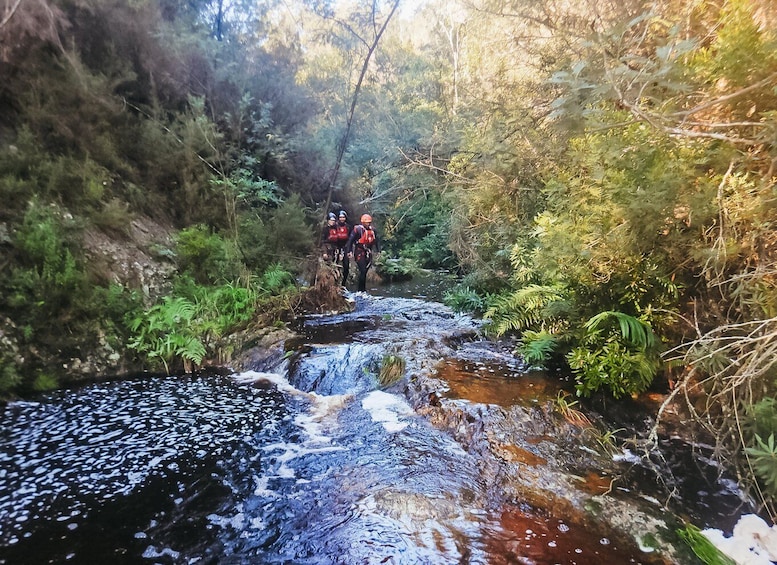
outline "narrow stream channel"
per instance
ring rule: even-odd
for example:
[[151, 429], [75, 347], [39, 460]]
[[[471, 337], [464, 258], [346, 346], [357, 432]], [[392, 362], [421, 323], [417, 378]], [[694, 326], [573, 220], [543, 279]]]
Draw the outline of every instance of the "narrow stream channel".
[[[433, 365], [436, 377], [448, 381], [447, 402], [511, 407], [526, 400], [529, 388], [537, 391], [528, 404], [541, 404], [558, 393], [547, 381], [526, 375], [516, 361], [497, 347], [475, 339], [478, 323], [429, 300], [356, 294], [354, 313], [308, 317], [298, 327], [301, 337], [287, 343], [289, 358], [271, 372], [250, 371], [230, 376], [147, 378], [96, 384], [42, 395], [33, 401], [13, 402], [0, 409], [0, 563], [299, 564], [327, 563], [350, 564], [665, 563], [637, 543], [580, 514], [570, 514], [567, 507], [495, 496], [494, 481], [484, 473], [483, 461], [450, 433], [414, 410], [399, 387], [380, 388], [377, 374], [386, 355], [402, 356], [409, 375]], [[529, 476], [543, 465], [543, 450], [536, 447], [548, 438], [527, 437], [524, 444], [511, 443], [508, 456]], [[716, 499], [725, 515], [739, 499], [731, 485], [715, 483]], [[584, 478], [596, 489], [612, 482], [597, 476]]]

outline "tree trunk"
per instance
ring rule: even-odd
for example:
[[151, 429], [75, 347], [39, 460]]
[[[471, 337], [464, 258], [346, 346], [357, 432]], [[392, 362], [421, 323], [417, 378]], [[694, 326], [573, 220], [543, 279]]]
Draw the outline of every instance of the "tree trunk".
[[[332, 194], [336, 184], [344, 153], [346, 149], [351, 130], [357, 102], [362, 84], [368, 70], [370, 60], [377, 48], [380, 40], [392, 17], [399, 5], [400, 0], [395, 0], [389, 13], [382, 25], [375, 35], [372, 43], [369, 47], [358, 79], [353, 94], [346, 124], [346, 128], [342, 138], [339, 144], [335, 166], [329, 184], [326, 202], [322, 212], [325, 220], [331, 202]], [[375, 14], [376, 6], [373, 2], [373, 22]]]

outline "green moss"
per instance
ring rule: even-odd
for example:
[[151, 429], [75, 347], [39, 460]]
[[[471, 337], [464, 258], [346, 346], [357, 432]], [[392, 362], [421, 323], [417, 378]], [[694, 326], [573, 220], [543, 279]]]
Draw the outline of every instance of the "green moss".
[[60, 385], [56, 377], [47, 373], [40, 372], [36, 376], [32, 384], [32, 388], [37, 392], [42, 392], [56, 389]]

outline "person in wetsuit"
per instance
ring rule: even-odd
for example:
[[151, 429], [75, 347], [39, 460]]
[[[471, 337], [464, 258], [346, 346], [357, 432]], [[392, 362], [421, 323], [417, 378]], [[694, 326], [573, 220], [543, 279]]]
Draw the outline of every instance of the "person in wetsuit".
[[337, 219], [334, 213], [329, 213], [328, 216], [327, 223], [324, 227], [321, 236], [321, 241], [322, 253], [324, 260], [336, 261], [335, 253], [337, 249], [338, 240], [337, 227]]
[[338, 214], [338, 220], [336, 224], [337, 250], [336, 254], [342, 256], [335, 258], [336, 263], [341, 257], [342, 261], [341, 261], [343, 272], [342, 285], [345, 286], [349, 274], [350, 266], [350, 260], [346, 252], [346, 248], [350, 235], [351, 229], [347, 222], [347, 215], [344, 210], [340, 210]]
[[360, 224], [356, 225], [352, 230], [346, 246], [346, 250], [348, 257], [353, 257], [359, 270], [358, 283], [358, 291], [366, 291], [366, 284], [367, 272], [372, 263], [372, 259], [373, 253], [380, 253], [380, 244], [377, 235], [372, 227], [372, 217], [368, 214], [363, 214], [360, 219]]

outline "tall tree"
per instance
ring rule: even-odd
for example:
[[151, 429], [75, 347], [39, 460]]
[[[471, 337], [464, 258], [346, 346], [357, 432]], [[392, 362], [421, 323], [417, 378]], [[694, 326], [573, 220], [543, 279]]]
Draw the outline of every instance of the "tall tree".
[[345, 126], [341, 137], [338, 143], [334, 166], [328, 182], [327, 195], [323, 209], [324, 215], [328, 212], [333, 192], [336, 188], [344, 154], [347, 148], [353, 125], [356, 108], [362, 86], [368, 72], [372, 58], [388, 25], [400, 4], [400, 0], [394, 0], [388, 3], [384, 8], [387, 13], [381, 18], [381, 4], [376, 0], [372, 4], [368, 12], [363, 11], [357, 4], [346, 19], [335, 14], [330, 16], [337, 26], [353, 37], [363, 49], [361, 65], [358, 75], [354, 84], [345, 120]]

